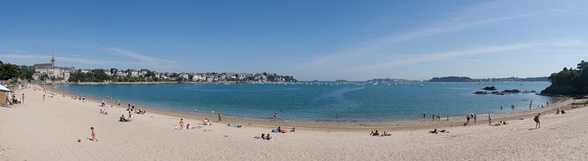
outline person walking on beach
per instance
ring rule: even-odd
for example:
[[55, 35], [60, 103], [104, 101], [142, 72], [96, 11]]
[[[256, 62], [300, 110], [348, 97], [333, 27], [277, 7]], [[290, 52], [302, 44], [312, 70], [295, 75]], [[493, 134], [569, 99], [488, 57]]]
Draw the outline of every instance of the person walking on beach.
[[182, 117], [179, 122], [179, 125], [180, 129], [179, 127], [180, 131], [182, 129], [184, 124], [183, 119]]
[[466, 117], [467, 122], [466, 122], [468, 125], [471, 118], [471, 115], [469, 113]]
[[539, 128], [540, 128], [540, 119], [539, 118], [541, 114], [540, 113], [534, 117], [534, 121], [536, 122], [536, 129]]
[[275, 113], [273, 117], [273, 122], [276, 122], [277, 118], [277, 113]]
[[91, 129], [91, 141], [99, 141], [96, 139], [96, 135], [94, 131], [94, 127], [89, 128]]
[[219, 123], [222, 119], [222, 117], [221, 113], [218, 113], [218, 117]]
[[440, 114], [438, 112], [437, 119], [439, 122], [440, 120]]
[[22, 96], [21, 103], [24, 103], [24, 100], [25, 96], [23, 92]]

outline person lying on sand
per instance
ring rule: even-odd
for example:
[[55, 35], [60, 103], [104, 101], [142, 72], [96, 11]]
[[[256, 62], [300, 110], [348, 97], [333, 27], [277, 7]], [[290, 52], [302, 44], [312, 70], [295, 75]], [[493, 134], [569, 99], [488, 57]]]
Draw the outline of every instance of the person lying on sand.
[[433, 131], [429, 131], [429, 133], [431, 133], [438, 134], [439, 132], [444, 133], [448, 133], [450, 132], [444, 129], [440, 130], [434, 129]]
[[380, 136], [390, 136], [392, 135], [386, 132], [388, 131], [384, 131], [382, 135]]
[[263, 133], [262, 132], [261, 137], [257, 136], [253, 137], [256, 139], [266, 140], [264, 139], [266, 139], [265, 133]]
[[375, 130], [375, 132], [372, 131], [371, 135], [374, 136], [379, 136], [379, 134], [378, 130]]

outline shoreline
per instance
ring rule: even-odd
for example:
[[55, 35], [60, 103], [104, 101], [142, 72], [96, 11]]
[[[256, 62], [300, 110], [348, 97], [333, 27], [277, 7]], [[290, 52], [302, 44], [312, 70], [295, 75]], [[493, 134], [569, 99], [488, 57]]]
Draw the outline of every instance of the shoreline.
[[[201, 125], [201, 119], [184, 118], [182, 123], [194, 125], [194, 129], [179, 128], [181, 114], [155, 112], [150, 110], [145, 114], [134, 114], [131, 122], [119, 122], [120, 115], [127, 115], [126, 106], [100, 107], [100, 103], [90, 98], [84, 101], [73, 100], [65, 93], [58, 94], [52, 86], [33, 87], [17, 91], [26, 94], [26, 100], [21, 104], [0, 109], [0, 160], [367, 160], [544, 160], [585, 160], [584, 143], [588, 141], [586, 125], [588, 121], [585, 117], [588, 113], [586, 99], [576, 100], [575, 106], [583, 107], [566, 110], [566, 114], [544, 113], [551, 109], [544, 108], [540, 119], [542, 125], [538, 128], [531, 117], [520, 120], [509, 121], [508, 125], [490, 126], [480, 117], [480, 123], [470, 126], [451, 126], [451, 121], [429, 121], [405, 123], [332, 124], [328, 123], [273, 122], [269, 121], [254, 122], [250, 120], [234, 120], [243, 122], [237, 123], [230, 119], [224, 119], [220, 123], [212, 119], [212, 125]], [[286, 130], [296, 123], [296, 132], [279, 133], [270, 131], [280, 125]], [[516, 118], [526, 113], [532, 116], [541, 111], [523, 111], [511, 114], [510, 118]], [[572, 108], [573, 98], [558, 103], [563, 109]], [[368, 134], [375, 130], [386, 132], [392, 136], [373, 136]], [[273, 140], [256, 139], [262, 134], [271, 134]], [[91, 129], [95, 130], [97, 140], [91, 140]], [[492, 116], [493, 123], [501, 120], [503, 116]], [[108, 110], [108, 115], [99, 114], [100, 108]], [[459, 118], [452, 121], [460, 123], [466, 119]], [[446, 132], [431, 133], [434, 128]], [[234, 126], [226, 126], [229, 121]], [[243, 124], [249, 121], [253, 125]], [[45, 101], [43, 94], [48, 96]]]
[[[432, 121], [428, 118], [421, 118], [416, 120], [398, 121], [366, 122], [331, 122], [282, 120], [278, 119], [275, 123], [272, 119], [262, 120], [223, 116], [223, 123], [230, 123], [265, 128], [275, 128], [279, 126], [289, 128], [294, 127], [305, 130], [332, 131], [369, 131], [378, 129], [388, 131], [397, 131], [416, 130], [442, 128], [455, 127], [463, 126], [466, 117], [450, 117], [449, 121], [442, 117], [441, 120]], [[555, 113], [557, 107], [563, 108], [572, 102], [573, 98], [569, 97], [555, 97], [559, 102], [550, 105], [544, 108], [536, 108], [529, 110], [517, 111], [499, 114], [491, 115], [492, 120], [492, 124], [502, 121], [512, 121], [521, 118], [531, 118], [538, 113]], [[158, 114], [180, 118], [187, 118], [197, 120], [203, 120], [207, 118], [213, 122], [217, 122], [218, 117], [204, 114], [169, 110], [164, 110], [160, 108], [140, 105], [136, 105], [136, 109], [140, 106], [141, 109]], [[58, 90], [55, 85], [40, 85], [43, 89], [69, 97], [77, 95], [75, 94]], [[488, 122], [487, 114], [484, 114], [479, 116], [474, 124], [473, 117], [468, 126], [477, 125], [483, 125]], [[87, 97], [86, 101], [100, 105], [101, 99], [91, 97]], [[126, 110], [126, 105], [122, 103], [119, 105], [113, 105], [113, 108], [120, 108]], [[107, 109], [112, 107], [102, 107]]]

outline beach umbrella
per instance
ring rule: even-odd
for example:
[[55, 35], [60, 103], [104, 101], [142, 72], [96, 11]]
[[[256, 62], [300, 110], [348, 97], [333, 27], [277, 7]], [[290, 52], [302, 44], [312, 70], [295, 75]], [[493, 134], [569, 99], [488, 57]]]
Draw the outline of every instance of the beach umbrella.
[[9, 89], [1, 85], [0, 86], [0, 92], [11, 92]]

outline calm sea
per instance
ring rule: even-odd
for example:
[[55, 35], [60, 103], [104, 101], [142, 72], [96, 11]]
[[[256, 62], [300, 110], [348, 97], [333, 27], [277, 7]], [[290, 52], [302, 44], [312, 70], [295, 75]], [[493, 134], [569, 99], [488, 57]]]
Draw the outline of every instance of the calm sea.
[[[373, 122], [384, 121], [407, 121], [423, 119], [423, 114], [427, 114], [427, 120], [434, 114], [440, 114], [444, 117], [462, 117], [470, 113], [482, 114], [491, 113], [506, 113], [515, 111], [528, 110], [530, 101], [533, 100], [533, 109], [539, 105], [545, 105], [547, 101], [552, 102], [552, 98], [533, 94], [479, 95], [472, 94], [487, 86], [495, 86], [500, 91], [508, 89], [531, 90], [539, 92], [549, 86], [550, 82], [496, 82], [474, 83], [440, 83], [426, 82], [422, 84], [418, 83], [364, 83], [309, 82], [293, 84], [173, 84], [151, 85], [92, 85], [58, 86], [59, 90], [101, 99], [111, 95], [113, 99], [107, 99], [108, 103], [114, 104], [118, 98], [122, 104], [133, 103], [139, 106], [148, 106], [166, 110], [191, 113], [196, 109], [198, 113], [210, 114], [213, 109], [224, 116], [254, 119], [272, 119], [274, 113], [278, 113], [279, 119], [289, 121], [342, 121], [346, 122], [361, 121]], [[514, 111], [510, 105], [515, 105]]]

